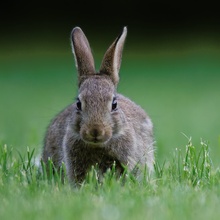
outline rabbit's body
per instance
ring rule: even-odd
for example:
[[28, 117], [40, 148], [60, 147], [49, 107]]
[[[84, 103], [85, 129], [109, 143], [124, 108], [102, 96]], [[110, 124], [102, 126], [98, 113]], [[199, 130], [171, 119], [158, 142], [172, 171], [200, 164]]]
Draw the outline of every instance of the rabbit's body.
[[75, 28], [72, 33], [73, 47], [75, 57], [79, 75], [79, 92], [77, 101], [65, 109], [54, 119], [49, 127], [45, 139], [45, 143], [42, 158], [45, 163], [50, 156], [54, 164], [58, 169], [64, 161], [68, 177], [71, 182], [82, 182], [86, 174], [91, 168], [97, 164], [102, 174], [115, 163], [116, 170], [119, 174], [123, 172], [123, 166], [127, 166], [131, 172], [138, 164], [142, 166], [146, 165], [150, 172], [153, 170], [154, 157], [153, 136], [153, 126], [151, 120], [142, 108], [127, 98], [117, 93], [116, 88], [119, 79], [118, 75], [121, 59], [121, 55], [126, 34], [126, 28], [123, 33], [112, 45], [106, 53], [102, 64], [100, 72], [97, 73], [94, 69], [93, 57], [87, 40], [81, 29]]

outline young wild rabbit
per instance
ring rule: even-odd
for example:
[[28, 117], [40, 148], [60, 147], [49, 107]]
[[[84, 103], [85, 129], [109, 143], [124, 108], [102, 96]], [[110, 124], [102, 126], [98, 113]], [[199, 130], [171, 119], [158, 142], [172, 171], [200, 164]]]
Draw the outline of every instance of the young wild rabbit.
[[78, 95], [76, 102], [67, 107], [59, 114], [55, 118], [50, 125], [47, 131], [42, 157], [43, 162], [47, 164], [48, 158], [51, 158], [56, 168], [59, 168], [63, 161], [66, 167], [67, 176], [70, 182], [76, 183], [80, 183], [85, 179], [86, 173], [90, 170], [93, 165], [97, 165], [101, 174], [102, 174], [115, 163], [115, 168], [118, 174], [122, 173], [125, 166], [131, 171], [136, 170], [137, 166], [147, 167], [150, 173], [153, 169], [154, 159], [154, 151], [153, 126], [149, 117], [141, 107], [122, 95], [116, 92], [117, 85], [119, 81], [119, 72], [121, 61], [123, 47], [127, 33], [127, 29], [125, 26], [122, 33], [108, 49], [104, 56], [99, 72], [96, 72], [92, 53], [87, 39], [83, 32], [79, 27], [75, 27], [71, 34], [72, 47], [75, 58], [76, 67], [78, 71]]

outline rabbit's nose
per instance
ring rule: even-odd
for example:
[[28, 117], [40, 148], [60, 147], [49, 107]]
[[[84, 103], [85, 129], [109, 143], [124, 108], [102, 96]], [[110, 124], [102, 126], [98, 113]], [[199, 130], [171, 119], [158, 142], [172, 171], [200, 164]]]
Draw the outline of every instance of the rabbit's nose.
[[101, 127], [94, 126], [89, 129], [82, 130], [82, 138], [85, 142], [93, 144], [101, 144], [105, 142], [110, 139], [111, 135], [111, 132], [107, 132], [109, 131]]
[[86, 133], [84, 137], [85, 140], [89, 142], [95, 143], [98, 144], [96, 143], [101, 143], [105, 141], [106, 139], [105, 131], [102, 129], [100, 129], [96, 127], [95, 127], [93, 128], [92, 128], [86, 131]]
[[90, 137], [91, 135], [92, 137], [97, 138], [99, 132], [98, 129], [94, 128], [96, 129], [92, 129], [89, 133], [90, 133]]
[[89, 133], [90, 136], [98, 140], [101, 139], [102, 139], [103, 135], [104, 135], [104, 131], [101, 130], [96, 128], [94, 128], [90, 130]]
[[110, 139], [111, 135], [111, 132], [110, 132], [102, 126], [98, 125], [94, 125], [89, 127], [84, 127], [87, 129], [82, 129], [81, 133], [82, 137], [83, 140], [88, 143], [95, 144], [101, 144], [105, 142]]

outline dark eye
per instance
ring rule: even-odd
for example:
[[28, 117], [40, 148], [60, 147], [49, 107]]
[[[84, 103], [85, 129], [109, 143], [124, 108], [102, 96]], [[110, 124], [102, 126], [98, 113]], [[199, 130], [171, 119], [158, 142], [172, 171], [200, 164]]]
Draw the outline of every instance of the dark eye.
[[117, 102], [116, 97], [114, 97], [112, 103], [112, 111], [118, 110], [117, 109]]
[[79, 98], [78, 97], [76, 102], [77, 110], [81, 110], [79, 111], [83, 110], [81, 108], [81, 102]]

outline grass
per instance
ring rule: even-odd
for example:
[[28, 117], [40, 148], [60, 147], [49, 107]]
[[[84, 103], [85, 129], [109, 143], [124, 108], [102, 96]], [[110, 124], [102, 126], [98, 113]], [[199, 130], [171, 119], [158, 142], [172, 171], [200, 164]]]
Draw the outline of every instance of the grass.
[[[220, 170], [219, 156], [220, 152], [220, 129], [219, 125], [220, 93], [219, 85], [220, 79], [220, 49], [217, 43], [209, 41], [203, 42], [195, 40], [188, 43], [181, 38], [175, 45], [166, 43], [165, 45], [140, 45], [134, 44], [129, 47], [129, 38], [125, 48], [120, 77], [119, 91], [141, 105], [151, 117], [154, 124], [156, 147], [156, 154], [155, 175], [146, 181], [137, 181], [127, 172], [125, 184], [115, 179], [114, 172], [107, 172], [102, 184], [98, 183], [96, 177], [96, 169], [92, 169], [83, 185], [79, 188], [71, 188], [66, 179], [62, 184], [59, 173], [47, 176], [44, 172], [39, 172], [39, 168], [35, 163], [42, 149], [42, 142], [47, 125], [54, 115], [74, 100], [77, 93], [76, 80], [77, 80], [73, 57], [69, 45], [59, 48], [59, 42], [45, 44], [39, 48], [41, 41], [36, 38], [37, 42], [24, 45], [18, 42], [11, 41], [10, 46], [4, 45], [0, 54], [0, 181], [0, 219], [22, 219], [26, 218], [37, 219], [135, 219], [218, 219], [220, 215]], [[98, 48], [98, 54], [94, 42], [90, 42], [94, 48], [94, 52], [98, 66], [105, 47]], [[193, 139], [186, 137], [190, 135]]]
[[98, 182], [96, 168], [91, 170], [81, 187], [75, 188], [70, 186], [66, 180], [62, 184], [59, 172], [52, 176], [47, 176], [36, 164], [34, 150], [28, 149], [24, 156], [5, 145], [0, 147], [0, 190], [1, 200], [0, 215], [1, 219], [10, 219], [14, 218], [19, 219], [29, 218], [36, 219], [58, 219], [63, 218], [68, 219], [72, 218], [79, 219], [141, 219], [145, 218], [166, 219], [192, 219], [196, 218], [203, 219], [218, 219], [220, 212], [217, 207], [220, 205], [220, 191], [219, 187], [220, 179], [220, 174], [219, 170], [214, 168], [211, 159], [208, 145], [202, 141], [200, 146], [195, 147], [190, 138], [183, 153], [179, 148], [175, 150], [172, 159], [161, 164], [155, 163], [155, 174], [149, 178], [139, 181], [134, 178], [131, 174], [125, 173], [124, 178], [116, 179], [114, 171], [108, 171], [104, 177], [102, 183]]

